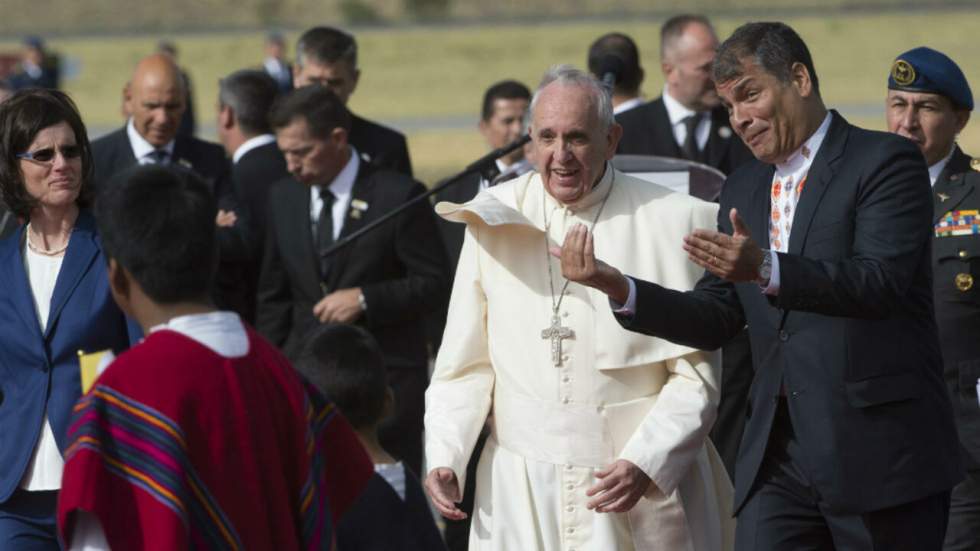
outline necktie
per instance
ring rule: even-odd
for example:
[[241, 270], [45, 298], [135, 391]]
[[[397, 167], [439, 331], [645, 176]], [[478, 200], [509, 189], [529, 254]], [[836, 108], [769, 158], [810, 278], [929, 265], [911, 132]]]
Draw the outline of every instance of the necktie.
[[321, 273], [321, 277], [325, 277], [329, 269], [329, 259], [324, 253], [334, 244], [333, 229], [333, 223], [332, 208], [336, 198], [330, 190], [324, 187], [321, 192], [320, 196], [323, 203], [317, 222], [317, 251]]
[[689, 116], [682, 120], [686, 130], [686, 134], [684, 142], [682, 145], [682, 153], [687, 160], [700, 161], [700, 152], [697, 144], [696, 133], [696, 129], [701, 117], [699, 113]]
[[153, 164], [167, 164], [169, 160], [169, 153], [165, 150], [154, 150], [147, 155], [148, 158], [150, 158]]

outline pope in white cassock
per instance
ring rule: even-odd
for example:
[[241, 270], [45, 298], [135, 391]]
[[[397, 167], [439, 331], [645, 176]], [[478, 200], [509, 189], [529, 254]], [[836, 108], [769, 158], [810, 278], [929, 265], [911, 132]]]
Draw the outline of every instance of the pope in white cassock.
[[622, 131], [614, 122], [609, 98], [594, 77], [566, 66], [550, 70], [533, 98], [531, 132], [538, 171], [486, 190], [465, 205], [438, 204], [439, 215], [467, 225], [442, 345], [426, 397], [425, 434], [429, 471], [424, 484], [438, 510], [449, 519], [465, 516], [457, 507], [469, 456], [488, 415], [492, 431], [479, 463], [470, 540], [471, 551], [595, 550], [717, 551], [731, 549], [734, 525], [731, 515], [731, 485], [707, 435], [715, 418], [720, 371], [715, 355], [626, 331], [616, 322], [603, 293], [563, 279], [555, 252], [571, 229], [581, 224], [593, 231], [595, 253], [627, 272], [675, 289], [691, 289], [701, 274], [677, 243], [695, 228], [715, 228], [717, 206], [617, 172], [609, 165]]

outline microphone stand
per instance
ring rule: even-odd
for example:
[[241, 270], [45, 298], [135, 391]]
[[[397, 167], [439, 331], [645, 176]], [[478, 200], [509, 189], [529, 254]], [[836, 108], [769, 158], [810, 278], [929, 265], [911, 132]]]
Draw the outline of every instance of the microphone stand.
[[329, 257], [364, 235], [370, 232], [410, 208], [449, 187], [457, 184], [467, 175], [480, 172], [498, 159], [527, 144], [532, 139], [528, 133], [510, 144], [494, 150], [470, 164], [461, 172], [444, 181], [437, 186], [395, 208], [369, 224], [337, 241], [322, 253], [321, 257]]

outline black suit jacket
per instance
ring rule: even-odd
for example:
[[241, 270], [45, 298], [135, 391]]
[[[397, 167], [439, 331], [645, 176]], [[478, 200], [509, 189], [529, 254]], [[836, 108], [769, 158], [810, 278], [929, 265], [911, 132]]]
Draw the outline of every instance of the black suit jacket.
[[411, 177], [412, 171], [406, 140], [402, 133], [358, 116], [351, 113], [351, 128], [349, 134], [349, 143], [365, 158], [373, 165], [378, 168], [389, 169]]
[[257, 287], [264, 241], [269, 191], [275, 183], [289, 177], [284, 157], [274, 141], [247, 151], [232, 167], [231, 177], [235, 194], [242, 209], [246, 212], [247, 232], [251, 248], [251, 258], [243, 275], [246, 287], [244, 316], [251, 324], [255, 322]]
[[[617, 150], [618, 154], [652, 155], [676, 158], [684, 158], [680, 147], [676, 142], [664, 102], [662, 97], [622, 113], [616, 117], [617, 121], [623, 128], [623, 135]], [[711, 124], [709, 138], [702, 153], [702, 162], [718, 169], [728, 175], [745, 162], [753, 159], [752, 154], [731, 128], [726, 108], [718, 107], [711, 111]]]
[[[795, 216], [787, 254], [778, 254], [781, 287], [776, 297], [766, 297], [755, 283], [733, 284], [706, 273], [690, 293], [672, 291], [649, 283], [637, 282], [636, 315], [620, 321], [628, 328], [702, 349], [714, 349], [732, 337], [747, 323], [756, 371], [750, 395], [745, 432], [738, 453], [735, 481], [736, 512], [749, 495], [764, 454], [781, 389], [785, 389], [792, 423], [807, 462], [803, 466], [823, 501], [834, 511], [860, 513], [889, 507], [948, 490], [963, 477], [950, 403], [942, 381], [942, 364], [933, 310], [931, 270], [932, 203], [925, 163], [913, 143], [897, 136], [858, 129], [834, 113], [834, 121], [812, 164]], [[720, 199], [719, 230], [731, 234], [728, 211], [735, 206], [743, 216], [756, 243], [767, 246], [773, 166], [753, 160], [728, 178]]]
[[[247, 268], [252, 256], [250, 252], [247, 213], [240, 208], [233, 191], [230, 175], [230, 164], [221, 146], [192, 137], [176, 136], [171, 163], [191, 169], [203, 179], [217, 199], [219, 208], [236, 212], [239, 221], [232, 228], [217, 228], [220, 262], [215, 285], [215, 301], [219, 307], [234, 310], [241, 314], [246, 314], [249, 298], [240, 273]], [[125, 127], [91, 142], [95, 172], [94, 184], [97, 191], [109, 183], [114, 175], [138, 164]]]
[[[318, 323], [312, 312], [313, 307], [325, 294], [346, 288], [361, 287], [368, 309], [359, 321], [380, 343], [389, 369], [410, 368], [425, 369], [427, 360], [424, 315], [441, 304], [448, 290], [445, 254], [431, 207], [425, 201], [340, 250], [332, 257], [329, 272], [321, 278], [313, 242], [310, 214], [310, 188], [291, 178], [277, 183], [270, 194], [266, 242], [259, 285], [257, 327], [271, 341], [293, 356], [298, 352], [305, 334]], [[426, 190], [422, 185], [401, 174], [372, 167], [362, 163], [353, 188], [351, 204], [345, 217], [341, 237], [345, 237]], [[356, 209], [355, 200], [367, 204], [367, 210]]]
[[[946, 235], [938, 233], [933, 240], [933, 286], [936, 316], [944, 361], [944, 375], [953, 405], [960, 441], [968, 470], [980, 471], [980, 410], [976, 387], [980, 372], [980, 234]], [[933, 197], [934, 223], [939, 224], [948, 214], [959, 211], [980, 210], [980, 166], [971, 168], [971, 159], [957, 147], [949, 162], [935, 183]]]

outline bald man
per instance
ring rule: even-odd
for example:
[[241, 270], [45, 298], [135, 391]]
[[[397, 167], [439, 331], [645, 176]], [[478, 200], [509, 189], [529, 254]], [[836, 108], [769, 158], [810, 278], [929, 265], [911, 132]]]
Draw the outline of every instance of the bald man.
[[237, 209], [230, 178], [230, 165], [222, 146], [191, 137], [177, 134], [186, 105], [185, 82], [171, 55], [157, 53], [140, 60], [123, 91], [124, 111], [130, 115], [125, 126], [92, 142], [96, 188], [107, 185], [114, 175], [134, 165], [157, 164], [181, 166], [194, 172], [203, 178], [219, 203], [218, 227], [220, 264], [214, 299], [219, 307], [244, 314], [250, 301], [239, 275], [250, 259], [242, 212]]

